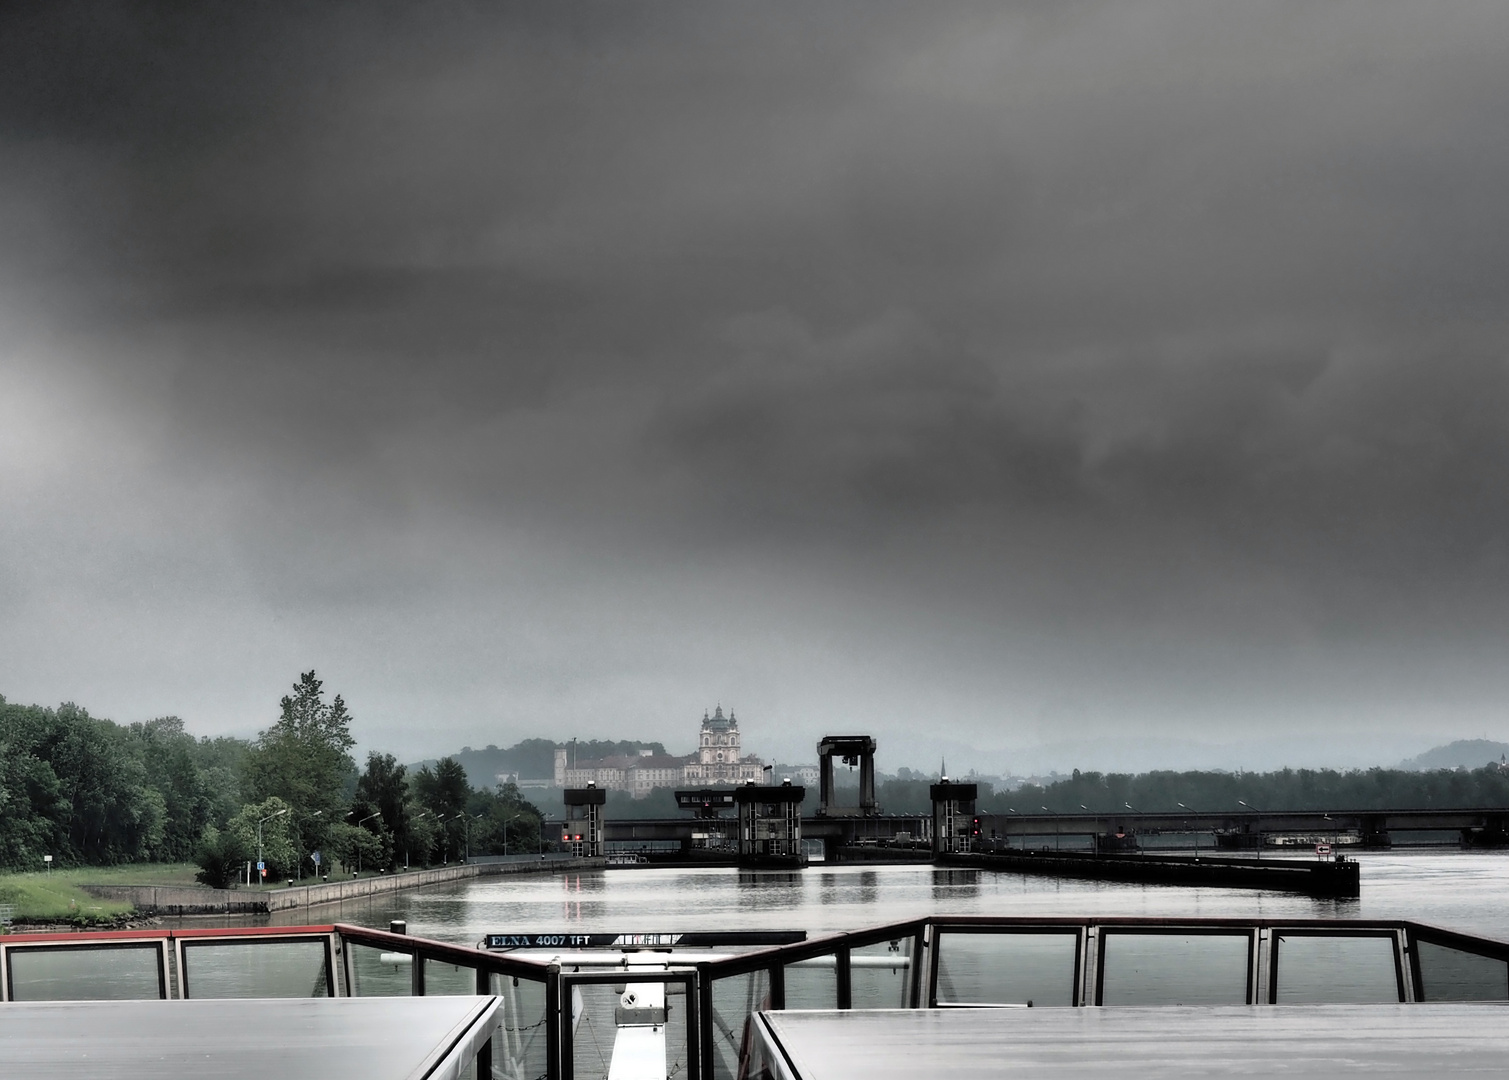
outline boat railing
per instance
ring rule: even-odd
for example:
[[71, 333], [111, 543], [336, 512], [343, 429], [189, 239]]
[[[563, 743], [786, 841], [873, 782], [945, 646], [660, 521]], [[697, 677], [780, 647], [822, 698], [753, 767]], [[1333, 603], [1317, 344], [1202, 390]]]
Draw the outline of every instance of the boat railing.
[[738, 1077], [750, 1050], [751, 1017], [759, 1011], [788, 1009], [880, 1009], [1150, 1005], [1247, 1005], [1380, 1002], [1509, 1001], [1509, 943], [1404, 920], [1238, 919], [933, 916], [681, 963], [662, 951], [624, 952], [616, 968], [569, 962], [568, 957], [493, 951], [350, 925], [215, 929], [207, 928], [0, 936], [0, 999], [16, 1002], [69, 999], [497, 995], [503, 1002], [494, 1036], [493, 1075], [513, 1078], [606, 1076], [614, 1032], [631, 1027], [663, 1028], [667, 1068], [694, 1079]]

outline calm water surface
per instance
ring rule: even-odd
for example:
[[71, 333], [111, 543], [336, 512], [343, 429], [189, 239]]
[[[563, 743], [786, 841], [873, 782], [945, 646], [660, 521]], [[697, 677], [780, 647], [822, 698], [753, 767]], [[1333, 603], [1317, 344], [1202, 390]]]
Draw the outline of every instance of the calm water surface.
[[[628, 869], [484, 879], [432, 887], [400, 895], [281, 913], [269, 921], [283, 924], [343, 922], [386, 928], [390, 919], [406, 919], [411, 934], [472, 945], [491, 931], [610, 931], [627, 932], [741, 928], [802, 929], [812, 932], [853, 929], [934, 913], [1002, 915], [1070, 915], [1407, 918], [1509, 940], [1509, 853], [1418, 852], [1362, 854], [1362, 897], [1358, 900], [1321, 900], [1287, 893], [1215, 888], [1167, 887], [1083, 881], [973, 870], [941, 870], [926, 866], [813, 866], [799, 873], [737, 871], [733, 869]], [[243, 925], [250, 920], [183, 920], [198, 925]]]

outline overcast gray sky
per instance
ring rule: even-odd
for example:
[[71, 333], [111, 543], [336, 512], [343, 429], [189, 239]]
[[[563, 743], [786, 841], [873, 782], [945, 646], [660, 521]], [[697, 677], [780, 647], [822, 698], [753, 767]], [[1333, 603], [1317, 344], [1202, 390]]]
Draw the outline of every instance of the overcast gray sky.
[[1035, 767], [1388, 762], [1457, 735], [1507, 738], [1509, 355], [1509, 7], [1500, 2], [884, 4], [164, 5], [8, 5], [0, 19], [0, 691], [13, 701], [74, 701], [120, 721], [177, 713], [198, 733], [254, 733], [301, 670], [313, 667], [351, 704], [361, 745], [413, 757], [532, 736], [642, 736], [685, 752], [704, 707], [735, 707], [752, 750], [795, 757], [827, 731], [875, 732], [886, 764], [949, 762]]

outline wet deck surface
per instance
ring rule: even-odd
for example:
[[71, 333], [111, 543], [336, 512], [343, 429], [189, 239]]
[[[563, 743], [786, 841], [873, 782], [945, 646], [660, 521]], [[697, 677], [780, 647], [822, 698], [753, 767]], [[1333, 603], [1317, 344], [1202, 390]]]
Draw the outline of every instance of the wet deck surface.
[[0, 1077], [30, 1080], [88, 1077], [95, 1080], [294, 1080], [351, 1076], [372, 1080], [404, 1080], [424, 1076], [458, 1042], [486, 1035], [484, 1020], [493, 1013], [497, 999], [472, 997], [422, 997], [418, 998], [370, 998], [14, 1003], [0, 1004]]
[[1183, 1077], [1277, 1077], [1299, 1080], [1371, 1075], [1429, 1078], [1509, 1074], [1509, 1006], [1448, 1004], [1234, 1007], [940, 1010], [881, 1012], [793, 1012], [764, 1014], [798, 1080], [883, 1080], [924, 1077], [969, 1080], [1018, 1076], [1044, 1080], [1115, 1076], [1119, 1080]]

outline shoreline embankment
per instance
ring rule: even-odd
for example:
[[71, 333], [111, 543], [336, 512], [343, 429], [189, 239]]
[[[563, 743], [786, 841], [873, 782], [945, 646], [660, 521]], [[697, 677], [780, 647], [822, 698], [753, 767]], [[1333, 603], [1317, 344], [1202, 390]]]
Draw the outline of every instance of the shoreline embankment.
[[474, 860], [454, 866], [264, 890], [231, 889], [227, 890], [185, 885], [126, 885], [81, 883], [79, 887], [97, 898], [129, 903], [140, 913], [161, 915], [263, 914], [319, 906], [477, 877], [532, 873], [554, 873], [602, 868], [606, 860], [559, 855]]

